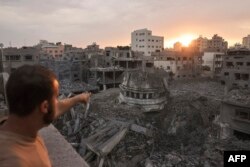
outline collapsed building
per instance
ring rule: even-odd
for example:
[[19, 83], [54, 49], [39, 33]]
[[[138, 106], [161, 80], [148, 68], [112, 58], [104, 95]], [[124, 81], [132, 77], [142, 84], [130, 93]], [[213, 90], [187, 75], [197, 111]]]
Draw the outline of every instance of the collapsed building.
[[104, 51], [104, 54], [96, 53], [97, 54], [92, 54], [90, 60], [89, 58], [90, 66], [89, 64], [89, 69], [87, 69], [87, 82], [90, 84], [98, 86], [101, 90], [105, 90], [108, 88], [114, 88], [119, 86], [122, 82], [123, 76], [124, 76], [124, 72], [127, 71], [136, 70], [146, 68], [152, 68], [153, 66], [153, 59], [149, 57], [149, 58], [142, 55], [142, 53], [138, 52], [134, 52], [130, 50], [130, 47], [123, 47], [120, 46], [116, 47], [106, 47]]
[[249, 98], [250, 90], [248, 89], [233, 89], [227, 93], [221, 103], [220, 122], [220, 129], [221, 129], [220, 133], [220, 137], [223, 139], [232, 137], [233, 135], [248, 136], [249, 139], [250, 133], [250, 96]]
[[88, 78], [88, 83], [91, 83], [98, 86], [101, 90], [106, 90], [107, 88], [116, 87], [121, 83], [123, 75], [124, 69], [117, 67], [113, 66], [115, 67], [109, 67], [103, 68], [99, 67], [95, 68], [90, 68], [90, 72]]
[[167, 98], [168, 96], [168, 88], [167, 73], [165, 73], [160, 76], [159, 75], [160, 72], [157, 73], [156, 70], [152, 70], [154, 72], [138, 70], [140, 71], [127, 72], [120, 87], [121, 92], [120, 90], [119, 100], [126, 103], [130, 105], [137, 105], [141, 107], [146, 111], [158, 111], [163, 109], [168, 100]]
[[54, 58], [50, 59], [51, 56], [44, 54], [40, 59], [39, 64], [42, 65], [51, 70], [55, 73], [60, 83], [60, 93], [63, 94], [75, 93], [80, 93], [85, 91], [98, 92], [99, 88], [97, 86], [88, 84], [84, 82], [84, 77], [85, 79], [87, 74], [86, 74], [84, 69], [88, 68], [87, 65], [88, 62], [86, 56], [82, 50], [83, 49], [75, 48], [71, 47], [73, 46], [67, 45], [66, 49], [62, 56], [58, 58]]
[[[68, 141], [88, 163], [95, 162], [100, 166], [163, 166], [201, 166], [204, 164], [211, 164], [216, 166], [221, 159], [217, 155], [222, 156], [218, 153], [229, 147], [220, 144], [213, 135], [215, 133], [213, 130], [212, 120], [219, 109], [220, 101], [216, 99], [223, 94], [222, 86], [215, 90], [217, 83], [213, 83], [211, 91], [208, 86], [203, 84], [211, 84], [211, 81], [195, 82], [187, 83], [188, 81], [173, 84], [170, 88], [167, 81], [168, 78], [166, 72], [157, 73], [163, 69], [169, 73], [174, 67], [176, 70], [174, 77], [179, 78], [184, 78], [197, 76], [199, 72], [199, 56], [192, 58], [180, 53], [165, 57], [157, 57], [156, 61], [166, 61], [164, 65], [154, 72], [144, 69], [151, 68], [154, 64], [150, 57], [145, 58], [139, 56], [140, 52], [132, 52], [127, 48], [109, 48], [104, 51], [100, 50], [98, 44], [89, 45], [84, 54], [82, 50], [74, 49], [68, 50], [66, 45], [63, 54], [56, 59], [42, 60], [40, 56], [40, 63], [48, 63], [47, 66], [55, 71], [60, 79], [60, 90], [61, 96], [68, 97], [73, 93], [91, 90], [92, 85], [92, 81], [102, 89], [116, 87], [120, 84], [120, 89], [112, 89], [96, 94], [91, 97], [93, 103], [90, 108], [90, 114], [85, 117], [85, 109], [82, 105], [78, 105], [69, 112], [61, 117], [54, 125], [59, 129], [62, 134]], [[245, 96], [237, 94], [236, 90], [229, 91], [228, 98], [222, 100], [220, 118], [220, 133], [222, 139], [230, 136], [234, 133], [240, 133], [249, 134], [249, 120], [250, 116], [249, 97], [250, 92], [243, 90]], [[154, 111], [162, 110], [164, 106], [168, 107], [161, 112], [154, 112], [155, 116], [147, 113], [141, 114], [146, 111]], [[79, 81], [81, 76], [86, 76], [89, 85]], [[237, 147], [248, 148], [243, 146], [237, 141], [236, 143]], [[171, 91], [172, 100], [168, 98], [168, 90]], [[58, 138], [49, 139], [58, 142]], [[159, 124], [163, 124], [165, 129], [163, 129]], [[201, 94], [206, 97], [198, 98]], [[63, 150], [58, 152], [72, 152]], [[119, 99], [122, 103], [118, 103], [117, 96]], [[58, 153], [57, 149], [52, 156]], [[52, 144], [49, 148], [55, 148]], [[73, 159], [67, 158], [72, 161], [77, 162]], [[60, 145], [59, 148], [65, 148]], [[2, 106], [0, 102], [0, 110]]]

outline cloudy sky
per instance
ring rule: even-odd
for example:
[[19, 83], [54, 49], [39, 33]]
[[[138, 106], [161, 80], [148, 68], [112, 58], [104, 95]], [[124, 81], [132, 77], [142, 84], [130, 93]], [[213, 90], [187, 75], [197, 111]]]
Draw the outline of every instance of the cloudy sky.
[[183, 35], [190, 35], [196, 37], [200, 35], [210, 38], [216, 33], [223, 37], [232, 45], [237, 42], [241, 42], [243, 36], [250, 34], [250, 0], [0, 0], [0, 42], [9, 47], [10, 41], [13, 46], [32, 45], [37, 43], [41, 39], [45, 39], [52, 42], [60, 41], [64, 43], [68, 43], [80, 47], [84, 47], [89, 44], [96, 42], [103, 47], [107, 46], [130, 45], [130, 35], [133, 30], [144, 28], [151, 29], [155, 35], [165, 36], [165, 46], [169, 46]]

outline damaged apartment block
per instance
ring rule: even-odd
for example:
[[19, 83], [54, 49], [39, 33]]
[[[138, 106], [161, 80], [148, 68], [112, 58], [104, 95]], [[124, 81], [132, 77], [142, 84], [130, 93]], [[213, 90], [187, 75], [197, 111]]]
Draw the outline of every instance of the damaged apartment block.
[[250, 50], [242, 48], [243, 49], [232, 49], [227, 52], [227, 55], [224, 56], [223, 67], [223, 69], [221, 73], [221, 83], [226, 85], [228, 88], [231, 87], [238, 87], [236, 86], [245, 87], [250, 87]]
[[225, 95], [222, 101], [221, 106], [220, 121], [221, 121], [220, 125], [221, 131], [221, 138], [228, 138], [233, 136], [233, 134], [237, 136], [241, 136], [249, 138], [250, 134], [250, 97], [249, 99], [250, 91], [249, 87], [250, 85], [250, 77], [249, 79], [250, 71], [250, 50], [243, 48], [238, 49], [234, 49], [228, 50], [227, 54], [224, 58], [222, 71], [221, 76], [221, 83], [225, 85]]

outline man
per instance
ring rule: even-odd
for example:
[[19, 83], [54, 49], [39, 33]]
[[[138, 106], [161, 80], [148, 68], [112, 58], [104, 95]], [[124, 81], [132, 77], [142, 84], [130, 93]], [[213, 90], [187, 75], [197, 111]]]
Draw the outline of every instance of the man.
[[6, 92], [9, 109], [9, 116], [4, 122], [0, 123], [0, 167], [50, 167], [51, 165], [46, 148], [42, 139], [38, 134], [38, 131], [42, 128], [49, 125], [54, 120], [78, 103], [87, 103], [91, 94], [89, 93], [85, 93], [60, 101], [57, 100], [59, 93], [59, 84], [54, 73], [44, 67], [37, 65], [32, 66], [26, 65], [19, 68], [11, 74], [6, 85]]

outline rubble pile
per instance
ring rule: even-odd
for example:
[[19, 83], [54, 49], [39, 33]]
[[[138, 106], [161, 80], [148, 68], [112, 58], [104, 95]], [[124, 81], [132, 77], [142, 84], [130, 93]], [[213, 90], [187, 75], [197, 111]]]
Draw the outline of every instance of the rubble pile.
[[72, 93], [85, 92], [87, 91], [92, 92], [96, 92], [98, 91], [98, 87], [97, 86], [93, 86], [79, 81], [80, 82], [74, 81], [76, 82], [72, 82], [69, 80], [64, 79], [66, 80], [62, 80], [58, 83], [60, 83], [60, 94], [68, 94], [74, 92]]
[[206, 79], [194, 79], [192, 80], [178, 80], [171, 84], [169, 90], [170, 90], [172, 95], [180, 95], [186, 92], [192, 93], [196, 93], [202, 96], [208, 97], [220, 100], [221, 99], [223, 98], [224, 94], [224, 89], [223, 85], [222, 85], [217, 82]]
[[74, 108], [68, 113], [58, 119], [54, 124], [58, 128], [62, 134], [68, 141], [87, 162], [93, 165], [98, 165], [100, 162], [98, 158], [105, 158], [104, 165], [110, 162], [113, 166], [117, 166], [117, 164], [125, 164], [129, 161], [135, 162], [139, 161], [133, 158], [139, 154], [144, 156], [142, 157], [148, 157], [144, 154], [148, 154], [151, 150], [153, 142], [152, 139], [152, 132], [148, 129], [139, 125], [135, 124], [133, 120], [129, 120], [126, 122], [123, 120], [117, 120], [104, 118], [98, 115], [99, 114], [90, 113], [86, 119], [84, 117], [84, 112], [81, 111], [85, 110], [79, 105]]
[[250, 149], [250, 142], [242, 141], [235, 138], [223, 141], [218, 138], [219, 128], [214, 124], [214, 120], [219, 114], [221, 94], [224, 90], [219, 90], [221, 84], [211, 81], [202, 81], [196, 85], [196, 81], [185, 82], [179, 81], [175, 84], [172, 84], [170, 90], [171, 97], [168, 104], [162, 112], [146, 113], [138, 106], [131, 106], [119, 103], [117, 99], [119, 93], [119, 89], [109, 89], [92, 96], [88, 116], [84, 118], [85, 107], [80, 105], [75, 107], [71, 111], [60, 118], [55, 125], [83, 158], [92, 166], [123, 167], [127, 166], [152, 167], [185, 166], [189, 167], [198, 166], [223, 166], [223, 150]]
[[234, 102], [239, 103], [245, 105], [249, 105], [250, 107], [250, 89], [244, 88], [241, 88], [237, 89], [233, 89], [230, 91], [228, 93], [224, 99], [225, 100], [232, 102]]
[[106, 91], [103, 91], [91, 97], [91, 101], [90, 110], [95, 113], [97, 113], [101, 116], [103, 116], [109, 118], [116, 118], [118, 117], [120, 119], [133, 119], [137, 118], [140, 119], [145, 116], [143, 115], [144, 111], [140, 106], [131, 106], [124, 103], [119, 103], [118, 97], [120, 92], [121, 91], [117, 88], [113, 88]]
[[6, 116], [8, 113], [8, 109], [6, 103], [4, 101], [4, 97], [1, 93], [0, 95], [0, 118], [2, 116]]

